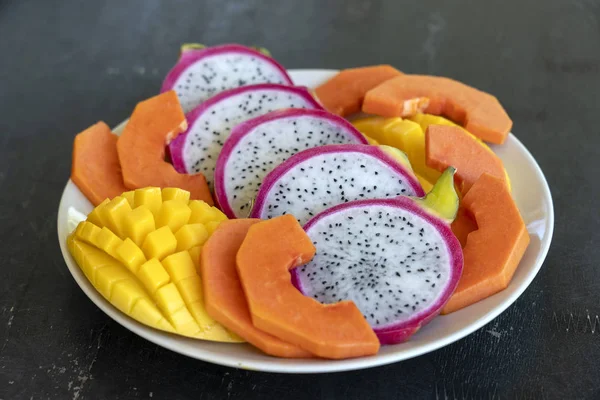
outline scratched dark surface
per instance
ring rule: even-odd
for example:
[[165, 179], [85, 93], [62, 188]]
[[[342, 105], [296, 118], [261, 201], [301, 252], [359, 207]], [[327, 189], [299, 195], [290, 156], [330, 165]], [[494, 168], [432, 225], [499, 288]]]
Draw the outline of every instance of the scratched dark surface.
[[[525, 0], [404, 2], [395, 0], [209, 1], [187, 0], [158, 1], [0, 0], [0, 357], [0, 399], [127, 399], [132, 398], [261, 399], [265, 398], [360, 399], [382, 398], [415, 399], [600, 399], [600, 284], [599, 185], [600, 1]], [[514, 119], [514, 131], [538, 160], [551, 185], [556, 211], [556, 229], [553, 244], [541, 272], [521, 298], [497, 319], [470, 336], [436, 352], [397, 364], [361, 371], [323, 375], [277, 375], [224, 368], [180, 356], [137, 337], [104, 315], [75, 284], [61, 258], [56, 236], [56, 211], [69, 172], [73, 135], [101, 118], [113, 126], [125, 118], [137, 101], [157, 93], [163, 77], [176, 59], [179, 44], [190, 40], [213, 44], [235, 41], [266, 46], [288, 68], [337, 68], [389, 62], [406, 72], [449, 75], [497, 95]]]

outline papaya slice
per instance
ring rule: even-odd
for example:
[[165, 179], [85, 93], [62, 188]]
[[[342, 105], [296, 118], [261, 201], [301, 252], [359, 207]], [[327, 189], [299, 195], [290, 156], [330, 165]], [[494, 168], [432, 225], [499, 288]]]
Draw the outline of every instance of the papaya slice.
[[484, 172], [501, 179], [508, 187], [507, 178], [503, 164], [499, 157], [486, 146], [482, 146], [477, 139], [460, 127], [437, 125], [430, 125], [427, 129], [425, 137], [426, 159], [427, 165], [440, 171], [444, 170], [450, 165], [457, 169], [456, 177], [461, 186], [461, 191], [464, 195]]
[[168, 187], [180, 188], [190, 192], [192, 199], [202, 200], [213, 206], [213, 200], [203, 174], [187, 175], [178, 173], [171, 164], [165, 161], [165, 147], [167, 143], [187, 128], [187, 122], [177, 96], [174, 91], [169, 91], [138, 103], [117, 142], [118, 154], [125, 186], [132, 189], [154, 186], [163, 188]]
[[104, 122], [100, 121], [78, 134], [75, 138], [73, 146], [73, 154], [71, 174], [71, 179], [94, 206], [99, 205], [104, 199], [116, 197], [127, 190], [123, 182], [117, 151], [117, 137]]
[[464, 266], [463, 273], [456, 290], [441, 312], [447, 314], [466, 307], [505, 289], [508, 285], [530, 241], [529, 235], [524, 222], [514, 201], [504, 181], [494, 176], [484, 173], [472, 187], [463, 199], [462, 205], [474, 216], [478, 229], [468, 234], [466, 245], [463, 250], [464, 258]]
[[292, 284], [289, 270], [310, 260], [316, 251], [314, 246], [293, 215], [283, 215], [251, 226], [237, 254], [237, 269], [248, 303], [254, 326], [282, 340], [300, 347], [322, 358], [339, 359], [377, 354], [380, 345], [377, 337], [362, 314], [352, 301], [343, 301], [333, 304], [322, 304], [311, 298], [302, 295]]
[[[457, 81], [443, 77], [420, 75], [399, 75], [380, 84], [366, 93], [362, 108], [363, 112], [386, 117], [409, 117], [418, 112], [423, 112], [445, 116], [466, 128], [469, 132], [485, 141], [502, 145], [512, 127], [512, 121], [496, 97]], [[415, 104], [419, 105], [416, 109]]]
[[477, 224], [473, 217], [467, 209], [460, 205], [455, 220], [452, 222], [451, 227], [452, 231], [459, 241], [463, 249], [466, 244], [468, 235], [474, 231], [478, 229]]
[[304, 358], [311, 357], [310, 353], [298, 347], [283, 341], [254, 327], [250, 314], [244, 292], [239, 280], [236, 268], [236, 255], [250, 227], [261, 221], [257, 219], [237, 219], [223, 222], [204, 245], [201, 255], [200, 273], [202, 280], [206, 310], [211, 317], [224, 326], [267, 354], [278, 357], [295, 358]]
[[341, 71], [336, 75], [315, 89], [315, 93], [318, 99], [329, 112], [342, 116], [350, 115], [360, 111], [365, 94], [371, 89], [384, 82], [403, 73], [389, 65], [377, 65], [366, 67], [347, 69]]

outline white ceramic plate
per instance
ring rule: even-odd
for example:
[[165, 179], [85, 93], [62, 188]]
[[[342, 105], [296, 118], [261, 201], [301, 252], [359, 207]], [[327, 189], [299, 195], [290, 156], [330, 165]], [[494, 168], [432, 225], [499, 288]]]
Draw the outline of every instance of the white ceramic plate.
[[[104, 299], [90, 284], [69, 253], [66, 246], [67, 236], [93, 207], [71, 181], [67, 183], [60, 203], [57, 222], [59, 243], [66, 263], [76, 282], [91, 300], [110, 317], [134, 333], [156, 344], [179, 353], [212, 363], [252, 370], [292, 373], [319, 373], [360, 369], [397, 362], [436, 350], [464, 337], [485, 325], [500, 314], [518, 298], [534, 279], [548, 252], [554, 228], [554, 212], [550, 191], [542, 171], [528, 150], [511, 134], [504, 145], [491, 147], [502, 160], [511, 178], [514, 196], [531, 236], [531, 242], [508, 288], [500, 293], [464, 309], [446, 316], [438, 317], [403, 344], [383, 346], [377, 355], [363, 358], [335, 361], [309, 359], [305, 360], [279, 359], [265, 355], [248, 344], [223, 344], [190, 339], [156, 330], [139, 323], [120, 312]], [[296, 84], [314, 87], [335, 74], [335, 70], [291, 70], [290, 74]], [[120, 134], [123, 123], [114, 130]]]

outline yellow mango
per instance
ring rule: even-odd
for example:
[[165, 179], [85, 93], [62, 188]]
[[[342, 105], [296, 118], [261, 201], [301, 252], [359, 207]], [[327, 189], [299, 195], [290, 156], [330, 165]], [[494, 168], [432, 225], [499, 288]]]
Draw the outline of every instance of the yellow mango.
[[135, 192], [133, 191], [129, 191], [121, 194], [121, 197], [125, 198], [132, 209], [135, 208], [135, 203], [134, 196]]
[[142, 283], [148, 292], [154, 295], [156, 291], [171, 281], [171, 280], [169, 275], [163, 266], [158, 260], [154, 258], [142, 264], [137, 273], [137, 277]]
[[112, 264], [103, 267], [97, 268], [95, 274], [95, 280], [94, 285], [99, 292], [108, 300], [110, 301], [112, 289], [117, 282], [124, 280], [132, 279], [131, 275], [124, 266], [117, 264]]
[[183, 225], [187, 224], [191, 214], [191, 210], [186, 203], [176, 200], [168, 200], [163, 203], [156, 219], [156, 227], [158, 228], [166, 226], [173, 232], [177, 232]]
[[87, 243], [91, 243], [92, 244], [96, 242], [99, 235], [101, 231], [101, 229], [92, 223], [87, 221], [82, 221], [78, 226], [78, 228], [81, 227], [81, 229], [77, 229], [75, 233], [76, 237]]
[[126, 215], [131, 212], [131, 207], [125, 198], [117, 196], [104, 206], [101, 210], [102, 219], [107, 227], [121, 238], [125, 238], [126, 236], [122, 226]]
[[198, 271], [202, 246], [221, 221], [228, 219], [221, 211], [200, 201], [189, 201], [189, 193], [180, 189], [146, 188], [128, 192], [104, 202], [89, 214], [87, 220], [79, 224], [67, 240], [69, 251], [92, 285], [115, 307], [140, 322], [155, 328], [193, 338], [225, 342], [238, 342], [242, 340], [209, 317], [204, 307], [201, 279]]
[[144, 205], [140, 205], [140, 206], [131, 211], [125, 218], [124, 223], [124, 228], [126, 235], [134, 241], [138, 246], [142, 246], [147, 235], [151, 232], [155, 230], [155, 223], [153, 213]]
[[190, 192], [177, 188], [162, 188], [162, 201], [164, 202], [168, 200], [176, 200], [181, 201], [187, 204], [190, 199]]
[[108, 254], [114, 258], [118, 258], [118, 255], [116, 253], [116, 248], [122, 243], [121, 239], [106, 227], [103, 227], [97, 236], [96, 243], [93, 243], [95, 246], [103, 250]]
[[175, 233], [175, 237], [177, 241], [177, 251], [187, 250], [193, 247], [203, 245], [209, 237], [209, 233], [207, 229], [204, 225], [199, 223], [189, 224], [183, 226]]
[[[193, 200], [189, 202], [188, 206], [191, 210], [191, 215], [188, 222], [192, 224], [199, 223], [205, 224], [214, 220], [222, 220], [222, 213], [214, 207], [212, 207], [203, 201], [199, 200]], [[224, 219], [228, 219], [225, 216]]]
[[199, 272], [200, 264], [200, 259], [202, 250], [202, 246], [196, 246], [189, 249], [188, 252], [190, 255], [193, 262], [196, 267], [196, 271]]
[[144, 298], [148, 298], [147, 294], [135, 280], [123, 280], [115, 283], [111, 294], [110, 302], [123, 312], [127, 314], [130, 314], [136, 302]]
[[142, 246], [142, 250], [148, 259], [155, 258], [161, 260], [176, 250], [177, 244], [176, 238], [168, 227], [164, 226], [148, 234]]
[[104, 221], [103, 221], [101, 216], [101, 212], [104, 206], [109, 203], [110, 199], [105, 199], [105, 200], [93, 209], [91, 213], [87, 216], [87, 221], [101, 228], [105, 226]]
[[134, 202], [136, 208], [142, 205], [146, 206], [150, 210], [156, 219], [162, 204], [162, 194], [160, 188], [152, 187], [147, 187], [149, 188], [136, 189], [134, 193]]
[[146, 325], [158, 327], [163, 330], [170, 332], [175, 332], [175, 331], [171, 324], [167, 321], [166, 321], [161, 312], [153, 302], [145, 298], [140, 298], [135, 304], [131, 310], [131, 317]]
[[126, 238], [121, 245], [116, 248], [116, 253], [119, 259], [131, 272], [135, 274], [143, 263], [147, 261], [142, 251], [130, 238]]
[[211, 221], [206, 224], [206, 228], [208, 231], [210, 236], [217, 228], [221, 221]]
[[198, 324], [191, 314], [187, 308], [183, 307], [182, 308], [168, 316], [167, 319], [175, 328], [177, 332], [183, 335], [199, 337], [201, 330]]
[[182, 280], [193, 276], [197, 276], [196, 268], [189, 253], [186, 251], [181, 251], [165, 258], [162, 262], [163, 265], [170, 277], [172, 282], [176, 284]]

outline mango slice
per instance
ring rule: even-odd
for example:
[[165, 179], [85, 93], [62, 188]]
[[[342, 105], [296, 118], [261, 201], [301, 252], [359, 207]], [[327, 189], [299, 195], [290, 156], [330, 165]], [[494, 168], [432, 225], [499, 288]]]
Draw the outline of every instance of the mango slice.
[[80, 223], [68, 239], [68, 247], [73, 257], [92, 285], [114, 306], [137, 321], [157, 329], [193, 338], [224, 342], [242, 342], [243, 340], [213, 320], [206, 312], [202, 295], [202, 284], [198, 269], [202, 246], [220, 222], [228, 218], [220, 211], [199, 200], [190, 200], [190, 192], [175, 188], [146, 188], [124, 193], [110, 200], [105, 200], [90, 213], [87, 220]]

